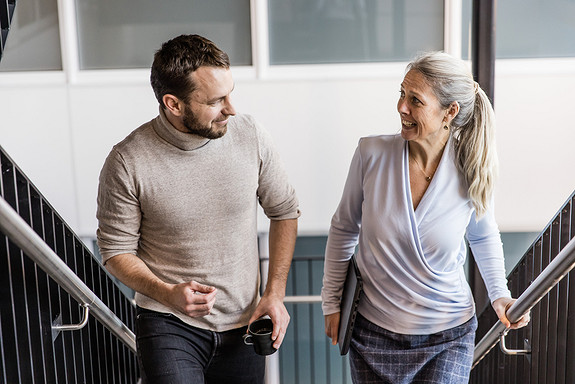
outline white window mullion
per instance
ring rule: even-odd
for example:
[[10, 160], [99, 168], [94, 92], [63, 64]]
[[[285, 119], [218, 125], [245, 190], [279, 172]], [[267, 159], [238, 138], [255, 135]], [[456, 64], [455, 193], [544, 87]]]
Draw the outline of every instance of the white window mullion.
[[78, 35], [76, 20], [75, 4], [75, 0], [58, 0], [58, 12], [61, 50], [63, 71], [65, 72], [67, 83], [72, 83], [76, 82], [79, 70], [79, 62]]
[[252, 46], [252, 53], [253, 63], [256, 73], [256, 78], [261, 79], [266, 77], [270, 66], [269, 59], [269, 46], [268, 7], [267, 0], [251, 0], [251, 24]]
[[444, 51], [458, 58], [461, 58], [462, 42], [462, 0], [444, 0]]

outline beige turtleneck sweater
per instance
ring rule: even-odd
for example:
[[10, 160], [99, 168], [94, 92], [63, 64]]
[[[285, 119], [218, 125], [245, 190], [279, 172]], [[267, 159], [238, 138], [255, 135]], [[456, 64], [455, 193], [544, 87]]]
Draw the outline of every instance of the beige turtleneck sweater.
[[202, 318], [192, 318], [171, 309], [144, 295], [136, 293], [136, 301], [139, 306], [156, 311], [172, 313], [190, 325], [215, 331], [224, 331], [246, 325], [259, 299], [259, 263], [257, 237], [257, 206], [259, 202], [267, 216], [273, 220], [293, 219], [299, 217], [298, 200], [287, 178], [269, 135], [248, 115], [238, 115], [230, 118], [227, 132], [222, 138], [211, 140], [176, 130], [161, 111], [159, 116], [135, 130], [113, 148], [106, 160], [100, 175], [97, 216], [99, 223], [97, 235], [99, 248], [104, 262], [119, 254], [130, 253], [139, 256], [159, 278], [170, 283], [195, 281], [216, 287], [219, 291], [212, 313]]

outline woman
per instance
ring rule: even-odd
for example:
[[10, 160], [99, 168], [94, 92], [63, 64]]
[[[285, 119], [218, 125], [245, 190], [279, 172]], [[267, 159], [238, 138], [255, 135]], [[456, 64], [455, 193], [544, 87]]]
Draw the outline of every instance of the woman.
[[492, 197], [496, 167], [494, 135], [494, 113], [487, 96], [473, 79], [465, 63], [444, 53], [433, 52], [422, 55], [409, 64], [401, 86], [397, 107], [401, 121], [401, 134], [361, 138], [353, 158], [341, 201], [332, 219], [327, 245], [322, 295], [326, 332], [335, 345], [338, 335], [340, 298], [348, 262], [354, 252], [364, 281], [364, 290], [349, 352], [353, 382], [414, 383], [467, 383], [472, 362], [475, 332], [477, 325], [473, 298], [464, 273], [467, 239], [487, 287], [490, 300], [499, 318], [509, 328], [520, 328], [529, 322], [529, 314], [511, 325], [504, 312], [514, 302], [507, 287], [500, 234], [494, 219]]

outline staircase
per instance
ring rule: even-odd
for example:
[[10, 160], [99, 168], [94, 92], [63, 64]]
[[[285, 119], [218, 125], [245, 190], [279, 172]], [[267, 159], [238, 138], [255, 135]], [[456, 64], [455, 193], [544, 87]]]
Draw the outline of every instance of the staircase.
[[[139, 374], [134, 346], [127, 345], [103, 323], [92, 316], [88, 316], [86, 325], [71, 331], [62, 331], [54, 328], [63, 325], [74, 325], [82, 322], [81, 317], [86, 303], [79, 303], [24, 252], [9, 239], [4, 232], [0, 232], [0, 383], [138, 383]], [[68, 226], [0, 146], [0, 195], [67, 266], [95, 295], [115, 316], [114, 321], [134, 330], [135, 306], [121, 291], [96, 258]]]
[[[477, 365], [472, 371], [470, 383], [485, 384], [531, 383], [535, 384], [550, 383], [575, 383], [575, 298], [575, 270], [572, 270], [534, 306], [531, 312], [531, 321], [528, 326], [516, 331], [511, 331], [507, 337], [507, 348], [516, 349], [531, 349], [531, 353], [524, 355], [506, 355], [498, 348], [494, 348]], [[509, 286], [513, 297], [519, 297], [542, 272], [560, 252], [575, 236], [575, 193], [567, 200], [550, 222], [534, 241], [517, 265], [508, 276]], [[498, 321], [494, 311], [489, 307], [478, 315], [479, 325], [476, 337], [477, 342], [489, 331], [492, 325]]]
[[9, 32], [12, 18], [15, 8], [16, 0], [0, 0], [0, 60], [1, 60], [4, 49], [6, 42], [7, 37]]

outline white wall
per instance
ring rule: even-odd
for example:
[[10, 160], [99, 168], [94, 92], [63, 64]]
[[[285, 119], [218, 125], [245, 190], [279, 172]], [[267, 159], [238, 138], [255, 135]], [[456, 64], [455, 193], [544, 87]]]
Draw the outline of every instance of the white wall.
[[575, 149], [575, 121], [572, 117], [575, 85], [575, 61], [549, 60], [543, 70], [532, 68], [534, 61], [514, 61], [496, 62], [496, 85], [494, 101], [498, 127], [498, 151], [500, 162], [500, 176], [496, 192], [497, 219], [501, 229], [507, 231], [541, 231], [575, 189]]
[[[157, 115], [157, 105], [147, 81], [147, 73], [141, 72], [128, 81], [111, 72], [109, 79], [104, 71], [97, 76], [98, 81], [79, 81], [70, 85], [57, 73], [50, 81], [30, 81], [31, 75], [0, 75], [0, 144], [31, 179], [78, 235], [92, 237], [96, 231], [95, 206], [98, 173], [111, 147], [139, 125]], [[294, 77], [290, 79], [256, 80], [247, 76], [237, 76], [233, 100], [238, 111], [253, 114], [272, 133], [301, 202], [300, 233], [325, 233], [340, 196], [350, 160], [359, 138], [364, 135], [399, 132], [399, 121], [395, 106], [403, 73], [403, 68], [392, 67], [392, 73], [379, 76]], [[572, 147], [575, 139], [575, 120], [571, 117], [572, 91], [575, 87], [575, 66], [574, 62], [551, 63], [550, 71], [542, 71], [526, 62], [497, 62], [495, 102], [498, 122], [498, 148], [500, 160], [500, 176], [496, 192], [496, 215], [502, 231], [540, 231], [575, 189], [575, 152]]]

